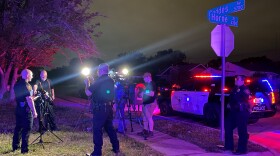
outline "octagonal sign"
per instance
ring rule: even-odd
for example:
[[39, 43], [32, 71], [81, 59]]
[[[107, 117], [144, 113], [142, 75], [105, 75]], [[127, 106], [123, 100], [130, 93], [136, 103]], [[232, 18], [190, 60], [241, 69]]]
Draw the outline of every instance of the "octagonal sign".
[[[217, 56], [221, 56], [221, 52], [222, 36], [222, 26], [220, 25], [218, 25], [212, 30], [211, 35], [211, 46], [213, 50], [214, 50], [217, 55]], [[228, 26], [224, 26], [225, 36], [225, 57], [228, 57], [231, 52], [233, 51], [234, 47], [234, 35], [230, 28]]]

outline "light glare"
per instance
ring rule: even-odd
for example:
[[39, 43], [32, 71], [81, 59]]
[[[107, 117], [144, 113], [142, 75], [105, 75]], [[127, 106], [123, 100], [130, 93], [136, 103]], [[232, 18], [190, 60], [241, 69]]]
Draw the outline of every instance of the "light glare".
[[127, 68], [124, 68], [122, 71], [122, 72], [124, 75], [128, 75], [129, 72]]
[[81, 73], [86, 76], [88, 76], [90, 73], [90, 69], [86, 67], [82, 69]]

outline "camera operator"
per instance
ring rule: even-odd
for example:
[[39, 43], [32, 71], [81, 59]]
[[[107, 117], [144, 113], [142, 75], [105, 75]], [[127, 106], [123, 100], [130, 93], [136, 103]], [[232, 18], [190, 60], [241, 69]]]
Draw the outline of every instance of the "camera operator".
[[87, 96], [92, 96], [93, 110], [93, 137], [94, 149], [92, 153], [86, 155], [102, 155], [103, 138], [103, 134], [102, 130], [103, 126], [108, 135], [113, 148], [113, 151], [117, 156], [119, 152], [119, 141], [117, 137], [116, 131], [114, 130], [113, 123], [113, 112], [112, 103], [114, 99], [115, 93], [114, 80], [108, 76], [109, 69], [109, 65], [104, 63], [99, 65], [98, 70], [98, 76], [99, 76], [96, 81], [92, 84], [90, 83], [89, 79], [86, 79], [85, 82], [86, 87], [85, 88], [85, 92]]
[[[47, 72], [46, 70], [42, 70], [40, 74], [40, 80], [37, 80], [34, 86], [34, 92], [36, 95], [39, 91], [41, 93], [43, 97], [43, 101], [36, 102], [36, 107], [39, 117], [40, 117], [38, 121], [39, 121], [39, 130], [37, 131], [41, 132], [42, 129], [43, 131], [43, 123], [42, 119], [44, 119], [44, 125], [46, 129], [50, 128], [51, 132], [52, 131], [58, 130], [55, 121], [55, 116], [53, 106], [53, 100], [55, 99], [54, 88], [50, 79], [47, 78]], [[48, 120], [47, 121], [44, 115], [47, 115]], [[48, 112], [46, 112], [46, 109], [48, 109]], [[48, 123], [49, 125], [51, 127], [48, 127]]]
[[12, 146], [13, 151], [14, 151], [20, 148], [19, 147], [20, 139], [22, 139], [21, 149], [21, 153], [28, 153], [28, 141], [30, 133], [33, 123], [33, 119], [37, 117], [37, 113], [34, 105], [33, 96], [33, 91], [31, 85], [27, 82], [30, 82], [33, 77], [33, 73], [28, 69], [24, 69], [21, 73], [22, 79], [17, 82], [14, 87], [15, 94], [17, 106], [16, 107], [16, 126], [14, 130], [14, 132]]
[[153, 118], [153, 112], [156, 107], [156, 87], [155, 83], [152, 82], [152, 78], [151, 73], [148, 73], [148, 72], [144, 74], [143, 77], [145, 84], [145, 90], [142, 92], [143, 96], [143, 104], [142, 113], [144, 130], [143, 131], [138, 133], [138, 135], [143, 135], [144, 137], [148, 137], [153, 136], [153, 132], [154, 122], [152, 116]]

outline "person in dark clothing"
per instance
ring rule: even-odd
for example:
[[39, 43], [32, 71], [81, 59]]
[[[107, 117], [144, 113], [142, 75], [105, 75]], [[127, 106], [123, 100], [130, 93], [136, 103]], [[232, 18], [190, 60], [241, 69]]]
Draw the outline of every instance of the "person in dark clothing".
[[43, 128], [43, 123], [46, 131], [46, 129], [51, 129], [49, 130], [53, 131], [57, 130], [57, 126], [55, 122], [55, 115], [54, 110], [53, 101], [55, 98], [55, 94], [53, 85], [51, 80], [47, 78], [47, 71], [43, 70], [42, 70], [40, 74], [40, 80], [37, 80], [34, 86], [34, 93], [37, 94], [38, 92], [42, 92], [40, 93], [45, 95], [43, 95], [44, 97], [42, 101], [40, 101], [36, 102], [36, 109], [39, 116], [39, 132], [42, 132]]
[[117, 156], [119, 153], [119, 140], [118, 140], [116, 132], [113, 126], [113, 112], [112, 103], [114, 99], [115, 93], [114, 80], [108, 76], [109, 68], [108, 64], [103, 63], [99, 65], [98, 70], [98, 78], [95, 82], [91, 84], [88, 78], [85, 81], [86, 88], [85, 86], [85, 92], [87, 96], [92, 96], [93, 110], [93, 137], [94, 149], [92, 153], [86, 155], [97, 156], [101, 156], [102, 154], [103, 138], [103, 134], [102, 129], [104, 128], [108, 135], [110, 139], [111, 144], [112, 144], [113, 151]]
[[228, 150], [233, 151], [234, 149], [233, 130], [237, 127], [238, 129], [238, 133], [239, 137], [237, 150], [233, 153], [237, 155], [243, 154], [247, 153], [247, 145], [249, 137], [247, 130], [247, 123], [248, 121], [251, 108], [250, 107], [249, 100], [250, 92], [248, 88], [244, 85], [244, 81], [245, 77], [241, 75], [239, 75], [235, 77], [235, 86], [230, 94], [229, 100], [229, 104], [228, 106], [230, 110], [228, 116], [226, 117], [225, 128], [225, 150]]
[[153, 136], [154, 121], [153, 120], [153, 113], [155, 109], [157, 104], [156, 101], [156, 87], [155, 83], [152, 82], [152, 78], [151, 73], [145, 73], [143, 76], [143, 78], [145, 82], [145, 88], [142, 93], [143, 101], [142, 115], [143, 119], [143, 126], [144, 128], [142, 132], [137, 133], [138, 135], [142, 135], [145, 137]]
[[37, 113], [34, 105], [33, 92], [31, 85], [27, 82], [30, 82], [33, 77], [33, 73], [29, 70], [28, 69], [24, 69], [21, 73], [22, 79], [17, 82], [14, 87], [15, 94], [17, 106], [16, 104], [16, 126], [14, 130], [14, 132], [12, 146], [13, 151], [15, 151], [19, 148], [20, 140], [22, 140], [21, 149], [21, 153], [28, 153], [28, 143], [30, 132], [32, 128], [33, 123], [33, 119], [37, 117]]

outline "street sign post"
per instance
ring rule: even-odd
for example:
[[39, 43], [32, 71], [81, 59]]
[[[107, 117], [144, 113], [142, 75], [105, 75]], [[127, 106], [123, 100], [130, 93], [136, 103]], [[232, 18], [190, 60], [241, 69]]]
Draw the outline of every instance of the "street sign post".
[[220, 132], [221, 130], [220, 136], [220, 140], [224, 142], [224, 109], [225, 101], [224, 97], [225, 79], [225, 58], [231, 53], [234, 48], [234, 36], [232, 32], [228, 26], [233, 26], [238, 27], [238, 17], [228, 15], [228, 14], [240, 11], [245, 9], [245, 0], [236, 0], [236, 1], [226, 4], [219, 6], [208, 11], [208, 20], [212, 23], [220, 24], [219, 25], [215, 27], [211, 33], [211, 46], [217, 55], [218, 56], [222, 57], [222, 72], [221, 93], [221, 117]]

